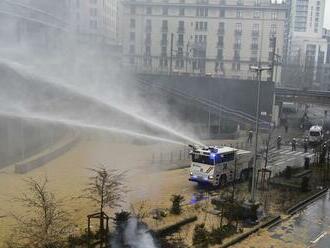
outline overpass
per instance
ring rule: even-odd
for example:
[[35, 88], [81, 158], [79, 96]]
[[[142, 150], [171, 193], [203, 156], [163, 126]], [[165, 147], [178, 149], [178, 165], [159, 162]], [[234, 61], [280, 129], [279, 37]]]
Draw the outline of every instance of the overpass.
[[284, 102], [288, 102], [307, 103], [311, 103], [323, 105], [330, 105], [330, 91], [305, 90], [294, 88], [275, 88], [275, 92], [276, 100], [277, 103]]

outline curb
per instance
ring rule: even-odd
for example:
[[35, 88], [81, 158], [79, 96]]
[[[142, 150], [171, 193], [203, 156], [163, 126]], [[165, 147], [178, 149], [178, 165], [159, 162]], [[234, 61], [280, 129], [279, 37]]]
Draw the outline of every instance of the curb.
[[313, 195], [299, 202], [293, 206], [289, 208], [286, 212], [290, 215], [292, 216], [300, 210], [306, 207], [319, 197], [324, 194], [328, 191], [328, 187], [326, 187]]
[[180, 228], [182, 226], [195, 221], [197, 220], [197, 215], [190, 217], [182, 220], [173, 224], [169, 225], [157, 230], [153, 230], [156, 236], [160, 237], [168, 235], [174, 232]]
[[25, 161], [21, 162], [15, 164], [15, 173], [20, 174], [24, 174], [42, 166], [50, 161], [54, 160], [55, 159], [68, 151], [75, 145], [79, 142], [79, 138], [80, 137], [76, 136], [68, 142], [59, 147], [55, 148], [55, 149], [49, 152], [36, 157], [32, 159], [29, 159]]
[[231, 240], [226, 243], [219, 246], [221, 248], [225, 248], [233, 245], [241, 241], [249, 236], [254, 233], [261, 229], [269, 226], [279, 224], [277, 223], [281, 222], [281, 216], [279, 215], [272, 218], [268, 221], [255, 227], [247, 232], [242, 234]]

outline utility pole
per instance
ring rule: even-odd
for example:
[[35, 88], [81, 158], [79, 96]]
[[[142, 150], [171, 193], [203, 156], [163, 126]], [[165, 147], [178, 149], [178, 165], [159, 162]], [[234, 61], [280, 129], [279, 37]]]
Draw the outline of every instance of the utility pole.
[[185, 69], [187, 74], [188, 70], [188, 58], [189, 46], [189, 42], [188, 40], [186, 47], [186, 68]]
[[175, 34], [171, 33], [171, 37], [170, 52], [170, 75], [172, 75], [172, 69], [173, 55], [173, 45], [174, 35]]
[[276, 46], [276, 37], [272, 37], [273, 47], [272, 62], [271, 77], [271, 81], [275, 80], [274, 79], [274, 68], [275, 62]]
[[250, 70], [256, 72], [257, 74], [258, 81], [257, 88], [257, 95], [256, 114], [256, 125], [255, 127], [256, 133], [255, 152], [253, 169], [252, 176], [252, 182], [251, 197], [250, 201], [253, 205], [255, 203], [256, 179], [256, 168], [257, 164], [258, 148], [258, 140], [259, 126], [260, 106], [260, 97], [261, 83], [261, 79], [262, 71], [265, 70], [269, 70], [273, 69], [269, 66], [261, 66], [261, 62], [259, 60], [259, 65], [257, 66], [250, 66]]

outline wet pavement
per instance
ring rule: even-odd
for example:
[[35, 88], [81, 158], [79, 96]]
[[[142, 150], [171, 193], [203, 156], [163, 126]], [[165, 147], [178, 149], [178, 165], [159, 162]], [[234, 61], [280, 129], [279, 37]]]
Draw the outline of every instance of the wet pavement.
[[260, 232], [250, 237], [246, 240], [234, 246], [237, 247], [247, 247], [251, 248], [264, 247], [262, 248], [270, 247], [305, 247], [326, 248], [330, 248], [330, 204], [329, 193], [327, 193], [309, 206], [289, 219], [274, 227], [267, 231]]

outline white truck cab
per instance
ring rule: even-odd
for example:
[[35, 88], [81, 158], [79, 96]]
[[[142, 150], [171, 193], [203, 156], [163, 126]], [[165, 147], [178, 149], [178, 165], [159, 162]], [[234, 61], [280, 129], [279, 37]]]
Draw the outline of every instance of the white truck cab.
[[312, 143], [318, 143], [322, 142], [323, 138], [323, 130], [322, 126], [316, 125], [314, 126], [313, 126], [309, 129], [309, 133], [308, 138], [309, 136], [309, 142]]
[[252, 167], [251, 158], [251, 152], [249, 151], [241, 150], [230, 147], [221, 147], [211, 146], [207, 147], [195, 146], [190, 146], [194, 149], [190, 153], [192, 160], [190, 171], [190, 175], [189, 180], [196, 182], [200, 184], [209, 184], [213, 186], [220, 186], [225, 184], [234, 180], [234, 178], [239, 179], [246, 180], [249, 176]]

